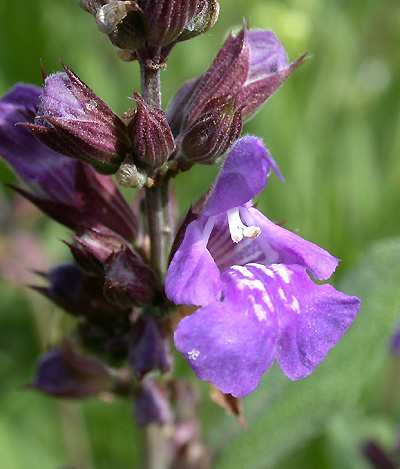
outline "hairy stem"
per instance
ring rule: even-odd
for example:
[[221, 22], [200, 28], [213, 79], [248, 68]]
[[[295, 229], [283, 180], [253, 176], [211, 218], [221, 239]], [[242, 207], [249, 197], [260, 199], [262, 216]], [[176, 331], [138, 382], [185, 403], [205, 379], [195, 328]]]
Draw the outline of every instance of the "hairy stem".
[[[169, 218], [169, 189], [168, 178], [165, 178], [155, 186], [146, 189], [146, 207], [148, 222], [150, 240], [151, 258], [151, 263], [154, 270], [158, 275], [160, 285], [163, 285], [163, 277], [167, 268], [168, 257], [171, 246], [171, 228]], [[172, 437], [173, 428], [165, 426], [150, 425], [146, 430], [146, 435], [147, 469], [170, 469], [174, 456], [174, 451]], [[155, 107], [161, 108], [161, 100], [160, 73], [159, 69], [148, 67], [145, 63], [141, 63], [142, 89], [142, 94], [147, 103]]]
[[167, 244], [165, 220], [165, 212], [167, 209], [167, 203], [164, 197], [162, 186], [157, 186], [146, 190], [146, 203], [150, 238], [151, 242], [151, 265], [158, 275], [161, 283], [162, 277], [165, 272], [167, 264]]
[[[169, 198], [168, 181], [164, 180], [154, 187], [146, 189], [146, 201], [150, 239], [151, 243], [151, 260], [153, 268], [158, 274], [161, 283], [167, 267], [168, 255], [171, 244], [171, 230], [169, 220], [169, 208], [168, 210]], [[142, 93], [144, 98], [150, 105], [160, 108], [161, 104], [160, 73], [158, 69], [151, 68], [142, 63], [141, 65], [142, 85]]]

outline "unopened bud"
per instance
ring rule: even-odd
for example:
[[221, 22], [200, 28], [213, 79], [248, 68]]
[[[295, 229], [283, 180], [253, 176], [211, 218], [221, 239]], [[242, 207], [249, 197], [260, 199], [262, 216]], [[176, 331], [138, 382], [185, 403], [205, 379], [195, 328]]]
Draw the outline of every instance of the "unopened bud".
[[40, 359], [34, 380], [30, 387], [42, 392], [56, 397], [69, 398], [82, 398], [92, 396], [102, 392], [111, 390], [113, 382], [112, 378], [107, 368], [97, 358], [82, 355], [76, 351], [69, 344], [65, 344], [61, 347], [53, 350], [47, 353]]
[[50, 272], [40, 275], [48, 281], [49, 286], [32, 286], [33, 289], [48, 298], [71, 315], [90, 318], [114, 317], [120, 313], [122, 309], [118, 309], [113, 305], [108, 303], [104, 297], [102, 289], [103, 285], [102, 279], [98, 279], [87, 275], [83, 272], [74, 264], [64, 264], [52, 269]]
[[123, 308], [127, 308], [139, 304], [151, 304], [155, 296], [156, 280], [154, 273], [141, 257], [127, 246], [112, 256], [108, 262], [105, 273], [104, 294], [109, 301]]
[[133, 1], [112, 1], [99, 8], [96, 14], [96, 21], [101, 31], [108, 35], [113, 44], [122, 49], [135, 50], [143, 45], [144, 41], [144, 29], [143, 18], [141, 9], [137, 3]]
[[182, 147], [183, 153], [187, 160], [198, 163], [207, 164], [212, 164], [227, 151], [239, 136], [242, 128], [241, 110], [236, 108], [235, 99], [223, 97], [214, 99], [209, 103], [200, 117], [189, 129], [183, 136]]
[[219, 9], [219, 4], [217, 0], [140, 0], [132, 1], [106, 0], [81, 0], [81, 6], [96, 18], [97, 23], [101, 31], [108, 35], [112, 43], [121, 49], [133, 51], [139, 51], [142, 58], [163, 60], [177, 42], [189, 39], [207, 31], [214, 25], [218, 17]]
[[218, 19], [220, 10], [220, 6], [218, 0], [202, 0], [202, 2], [198, 3], [197, 11], [190, 21], [186, 26], [185, 29], [179, 38], [179, 41], [184, 41], [190, 39], [206, 32], [212, 28], [216, 23]]
[[65, 67], [65, 72], [50, 75], [45, 81], [38, 111], [34, 124], [26, 124], [33, 134], [54, 150], [71, 157], [82, 160], [91, 164], [99, 171], [105, 173], [114, 173], [129, 150], [129, 141], [126, 126], [98, 96], [69, 69]]
[[83, 270], [90, 275], [98, 275], [100, 276], [104, 274], [104, 266], [110, 256], [121, 249], [126, 243], [119, 235], [104, 226], [100, 226], [85, 230], [84, 232], [74, 237], [74, 241], [70, 248], [73, 255], [76, 261]]
[[143, 165], [154, 169], [162, 166], [168, 159], [175, 149], [175, 144], [173, 136], [165, 114], [161, 109], [155, 108], [147, 104], [145, 100], [137, 93], [134, 95], [137, 105], [136, 113], [129, 126], [129, 130], [133, 145], [133, 150], [137, 161]]

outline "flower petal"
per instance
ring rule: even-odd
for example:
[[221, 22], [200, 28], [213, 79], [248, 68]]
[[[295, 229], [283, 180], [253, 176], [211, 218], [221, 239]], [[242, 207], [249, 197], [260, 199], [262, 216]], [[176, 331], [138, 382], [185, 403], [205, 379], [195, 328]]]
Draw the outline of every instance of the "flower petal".
[[256, 241], [266, 255], [266, 264], [273, 263], [296, 264], [303, 266], [309, 270], [317, 279], [322, 280], [328, 279], [334, 272], [339, 262], [340, 261], [325, 250], [293, 233], [273, 223], [255, 208], [241, 209], [241, 216], [244, 222], [249, 225], [255, 225], [261, 227], [261, 233]]
[[212, 216], [224, 212], [232, 208], [244, 205], [248, 202], [263, 189], [266, 184], [270, 170], [275, 168], [276, 164], [273, 160], [269, 152], [264, 145], [261, 139], [251, 136], [246, 136], [237, 141], [228, 154], [222, 169], [220, 172], [215, 185], [209, 196], [203, 211], [204, 216]]
[[360, 300], [336, 290], [331, 285], [316, 285], [309, 277], [303, 267], [292, 265], [273, 264], [267, 267], [256, 264], [249, 264], [245, 268], [263, 283], [274, 306], [280, 325], [280, 335], [277, 359], [283, 372], [293, 381], [307, 377], [324, 359], [332, 347], [340, 340], [352, 323], [360, 307]]
[[189, 100], [191, 95], [195, 89], [198, 79], [193, 79], [184, 83], [171, 100], [167, 108], [167, 116], [171, 129], [173, 132], [174, 136], [178, 135], [185, 117], [185, 103]]
[[[238, 102], [243, 103], [242, 114], [243, 119], [247, 120], [254, 115], [260, 106], [270, 98], [290, 75], [304, 62], [308, 54], [304, 54], [295, 61], [288, 65], [272, 72], [260, 78], [255, 78], [251, 81], [247, 82], [242, 88], [238, 98]], [[262, 66], [260, 68], [256, 73], [261, 74]]]
[[[262, 376], [272, 364], [275, 354], [278, 328], [273, 317], [263, 323], [254, 312], [250, 304], [242, 301], [243, 297], [237, 290], [228, 286], [225, 300], [208, 305], [182, 320], [179, 324], [174, 337], [177, 349], [184, 355], [199, 378], [212, 383], [223, 392], [240, 398], [255, 390]], [[252, 296], [252, 291], [248, 288], [247, 293]]]
[[247, 39], [250, 51], [250, 65], [249, 74], [246, 83], [261, 79], [270, 74], [278, 71], [288, 66], [288, 59], [287, 54], [283, 46], [276, 36], [272, 31], [262, 30], [249, 30], [247, 33]]
[[205, 219], [199, 219], [189, 224], [186, 230], [184, 239], [174, 256], [169, 267], [165, 283], [165, 291], [168, 298], [177, 304], [200, 305], [206, 305], [218, 299], [221, 289], [220, 272], [207, 248], [207, 243], [209, 235], [206, 231], [205, 223]]
[[50, 149], [33, 136], [26, 128], [15, 124], [27, 122], [33, 119], [35, 110], [39, 100], [41, 89], [32, 85], [18, 84], [8, 93], [0, 99], [0, 153], [24, 181], [38, 192], [60, 202], [68, 203], [73, 201], [73, 192], [76, 168], [76, 163]]

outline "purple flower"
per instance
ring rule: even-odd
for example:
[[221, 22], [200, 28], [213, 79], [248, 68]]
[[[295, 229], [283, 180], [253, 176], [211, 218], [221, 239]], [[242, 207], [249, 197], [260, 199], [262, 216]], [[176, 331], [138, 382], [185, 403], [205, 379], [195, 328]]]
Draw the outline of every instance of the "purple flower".
[[308, 376], [321, 362], [351, 324], [359, 308], [360, 300], [337, 291], [329, 285], [316, 285], [307, 273], [319, 280], [327, 280], [335, 270], [339, 261], [326, 251], [270, 221], [251, 205], [251, 201], [266, 185], [271, 170], [280, 174], [274, 161], [260, 140], [254, 137], [245, 137], [238, 141], [229, 154], [213, 188], [196, 215], [191, 214], [191, 222], [187, 225], [183, 239], [170, 264], [166, 280], [166, 294], [173, 302], [203, 306], [198, 311], [181, 321], [175, 333], [175, 343], [179, 351], [183, 353], [200, 379], [211, 382], [224, 392], [240, 397], [254, 391], [263, 375], [276, 359], [288, 378], [295, 380]]
[[0, 99], [0, 153], [30, 188], [30, 190], [16, 189], [49, 216], [74, 230], [84, 229], [103, 224], [130, 241], [136, 236], [137, 224], [135, 217], [111, 178], [97, 174], [89, 165], [64, 156], [52, 150], [38, 140], [25, 128], [19, 124], [32, 122], [38, 107], [41, 90], [35, 86], [18, 84], [11, 91]]

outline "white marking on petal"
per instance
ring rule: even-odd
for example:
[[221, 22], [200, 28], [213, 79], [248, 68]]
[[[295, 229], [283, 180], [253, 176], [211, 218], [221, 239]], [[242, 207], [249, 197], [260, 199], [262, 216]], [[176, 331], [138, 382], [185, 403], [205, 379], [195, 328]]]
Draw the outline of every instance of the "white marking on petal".
[[265, 310], [261, 305], [256, 303], [256, 304], [252, 305], [254, 306], [254, 311], [259, 321], [266, 321], [267, 319], [267, 315]]
[[265, 310], [261, 304], [257, 302], [256, 298], [251, 294], [249, 294], [248, 298], [253, 307], [254, 312], [256, 316], [259, 321], [266, 321], [267, 318], [267, 314]]
[[270, 297], [267, 292], [264, 292], [262, 296], [262, 298], [264, 302], [272, 313], [273, 311], [274, 313], [275, 309]]
[[266, 275], [271, 278], [274, 278], [275, 276], [274, 272], [272, 270], [261, 264], [253, 263], [247, 265], [254, 268], [255, 268], [261, 271]]
[[255, 239], [260, 235], [261, 231], [260, 227], [254, 226], [246, 226], [241, 219], [240, 216], [239, 208], [235, 208], [227, 211], [229, 229], [232, 240], [234, 243], [238, 243], [244, 239], [242, 238], [248, 238]]
[[287, 298], [283, 289], [279, 287], [278, 292], [279, 295], [282, 300], [282, 301], [287, 302]]
[[240, 279], [239, 281], [238, 279], [237, 285], [240, 290], [247, 288], [251, 290], [256, 290], [262, 293], [265, 292], [265, 287], [263, 283], [259, 280]]
[[292, 272], [283, 265], [281, 264], [275, 264], [277, 265], [273, 265], [272, 268], [284, 282], [284, 283], [288, 284], [290, 283], [290, 279], [292, 275]]
[[291, 309], [297, 314], [300, 314], [300, 305], [298, 299], [294, 296], [292, 296], [292, 301], [290, 305]]
[[188, 353], [188, 357], [189, 359], [194, 361], [197, 360], [200, 355], [200, 351], [196, 349], [194, 349], [189, 352]]
[[234, 265], [231, 269], [238, 272], [244, 277], [250, 279], [254, 279], [254, 276], [252, 272], [248, 269], [246, 267]]

